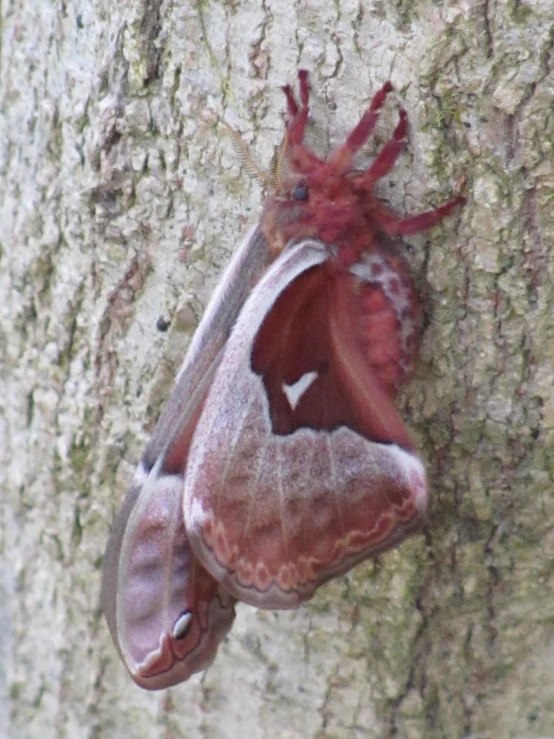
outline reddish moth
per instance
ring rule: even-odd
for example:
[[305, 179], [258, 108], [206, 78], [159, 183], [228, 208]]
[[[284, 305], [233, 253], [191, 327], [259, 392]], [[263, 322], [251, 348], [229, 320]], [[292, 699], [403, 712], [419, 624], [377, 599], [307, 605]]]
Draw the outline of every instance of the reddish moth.
[[421, 525], [428, 501], [425, 471], [393, 400], [410, 377], [418, 353], [421, 312], [399, 238], [432, 227], [465, 201], [460, 196], [431, 211], [408, 217], [397, 216], [372, 194], [376, 182], [391, 169], [405, 146], [407, 119], [404, 109], [393, 135], [366, 170], [353, 169], [353, 157], [369, 137], [391, 85], [385, 84], [348, 138], [324, 161], [302, 143], [309, 111], [307, 72], [299, 71], [300, 105], [286, 85], [287, 112], [285, 134], [269, 178], [273, 191], [265, 203], [259, 225], [250, 232], [225, 273], [196, 332], [171, 395], [143, 457], [114, 528], [104, 561], [102, 602], [112, 637], [134, 680], [142, 687], [156, 689], [178, 683], [211, 663], [219, 642], [232, 626], [235, 598], [263, 608], [293, 608], [311, 597], [318, 586], [370, 556], [395, 546]]

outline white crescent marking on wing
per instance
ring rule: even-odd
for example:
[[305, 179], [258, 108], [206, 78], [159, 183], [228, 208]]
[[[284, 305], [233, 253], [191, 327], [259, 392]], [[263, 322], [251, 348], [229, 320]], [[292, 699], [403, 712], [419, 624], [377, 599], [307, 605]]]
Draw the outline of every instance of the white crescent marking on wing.
[[292, 411], [294, 411], [305, 391], [311, 386], [318, 376], [318, 372], [314, 371], [311, 371], [306, 373], [298, 380], [294, 383], [290, 385], [283, 383], [282, 386], [282, 390], [288, 401]]

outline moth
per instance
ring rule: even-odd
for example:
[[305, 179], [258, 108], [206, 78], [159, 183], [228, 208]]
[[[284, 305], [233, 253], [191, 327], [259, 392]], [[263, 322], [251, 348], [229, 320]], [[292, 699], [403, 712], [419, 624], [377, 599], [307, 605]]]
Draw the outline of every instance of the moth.
[[145, 688], [169, 687], [210, 664], [219, 643], [232, 626], [236, 599], [264, 608], [293, 608], [311, 597], [318, 586], [371, 556], [395, 546], [420, 527], [429, 501], [424, 467], [394, 402], [401, 387], [411, 378], [418, 351], [421, 328], [421, 307], [399, 237], [431, 228], [465, 201], [461, 195], [433, 210], [405, 218], [396, 214], [373, 194], [377, 181], [390, 171], [405, 146], [408, 118], [402, 108], [393, 134], [367, 169], [355, 170], [353, 159], [374, 128], [391, 84], [384, 84], [344, 143], [323, 160], [303, 143], [310, 108], [307, 71], [299, 71], [299, 103], [288, 85], [283, 88], [287, 105], [285, 136], [268, 174], [243, 150], [245, 163], [272, 186], [257, 226], [248, 234], [220, 282], [193, 339], [169, 399], [141, 461], [114, 528], [104, 560], [102, 600], [111, 635], [134, 680]]

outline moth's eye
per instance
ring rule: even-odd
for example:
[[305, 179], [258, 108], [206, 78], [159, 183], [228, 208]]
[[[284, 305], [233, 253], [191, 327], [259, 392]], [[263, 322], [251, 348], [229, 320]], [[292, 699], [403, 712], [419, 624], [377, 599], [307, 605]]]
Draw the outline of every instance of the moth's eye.
[[308, 201], [308, 186], [303, 183], [298, 183], [294, 188], [292, 192], [292, 199], [299, 201]]
[[173, 638], [177, 640], [181, 640], [185, 638], [189, 633], [192, 627], [193, 617], [191, 611], [184, 611], [179, 617], [176, 621], [173, 627], [172, 634]]

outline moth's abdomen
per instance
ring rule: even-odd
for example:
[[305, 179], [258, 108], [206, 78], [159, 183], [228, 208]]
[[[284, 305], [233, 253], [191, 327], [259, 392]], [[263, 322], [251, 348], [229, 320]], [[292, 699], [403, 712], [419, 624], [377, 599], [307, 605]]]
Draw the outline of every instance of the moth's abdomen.
[[394, 399], [400, 387], [411, 377], [417, 356], [421, 331], [421, 312], [412, 281], [405, 262], [395, 255], [391, 257], [385, 253], [363, 253], [359, 261], [350, 268], [350, 272], [359, 280], [358, 293], [359, 334], [365, 356], [370, 367], [386, 392]]

